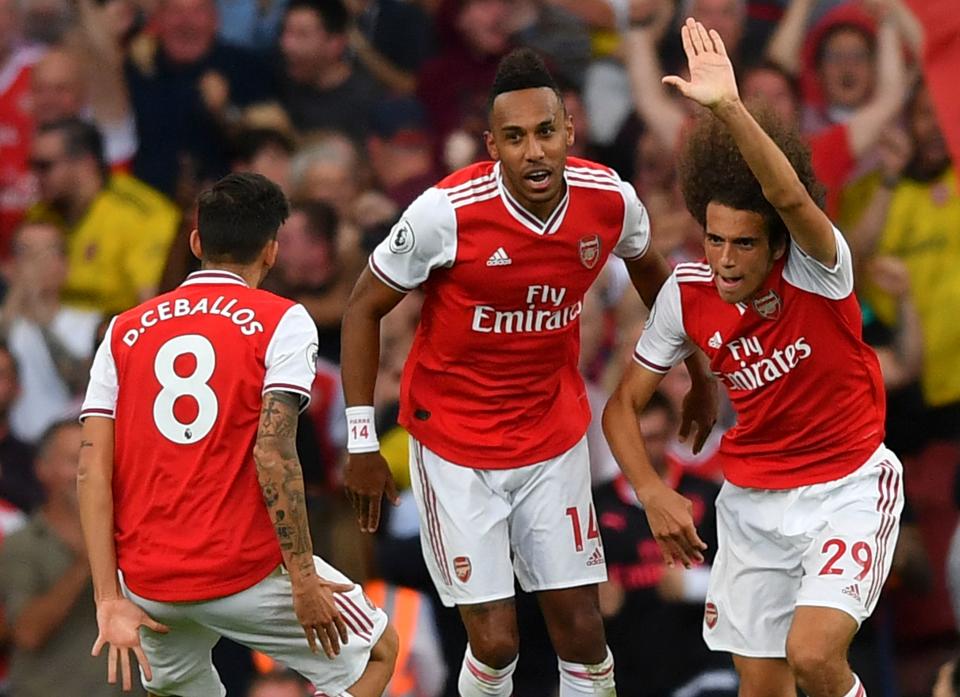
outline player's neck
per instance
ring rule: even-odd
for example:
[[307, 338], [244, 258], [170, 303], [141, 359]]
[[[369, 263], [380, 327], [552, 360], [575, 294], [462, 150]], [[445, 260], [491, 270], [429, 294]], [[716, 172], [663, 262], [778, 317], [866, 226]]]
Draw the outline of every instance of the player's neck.
[[258, 288], [265, 275], [265, 270], [262, 265], [258, 263], [247, 265], [223, 263], [213, 263], [204, 261], [201, 265], [201, 270], [208, 271], [222, 271], [232, 273], [240, 277], [252, 288]]
[[562, 200], [566, 191], [566, 181], [555, 195], [546, 201], [531, 201], [515, 190], [508, 179], [504, 177], [504, 185], [515, 200], [527, 211], [536, 217], [542, 222], [546, 222], [548, 220]]

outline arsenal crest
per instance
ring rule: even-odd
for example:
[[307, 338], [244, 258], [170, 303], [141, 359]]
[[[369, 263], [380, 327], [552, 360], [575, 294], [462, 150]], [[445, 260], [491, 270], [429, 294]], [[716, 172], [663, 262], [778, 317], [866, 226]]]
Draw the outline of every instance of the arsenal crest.
[[754, 299], [752, 304], [755, 310], [764, 318], [768, 320], [775, 320], [779, 317], [782, 307], [782, 302], [780, 297], [772, 288], [762, 295]]
[[707, 602], [705, 607], [704, 618], [705, 623], [709, 629], [713, 629], [717, 623], [718, 617], [718, 610], [715, 604], [711, 602]]
[[582, 237], [579, 241], [579, 254], [581, 262], [587, 269], [593, 269], [596, 265], [600, 258], [600, 240], [597, 234]]
[[455, 573], [457, 577], [462, 583], [466, 583], [470, 578], [472, 571], [471, 563], [468, 557], [464, 556], [458, 556], [453, 559]]

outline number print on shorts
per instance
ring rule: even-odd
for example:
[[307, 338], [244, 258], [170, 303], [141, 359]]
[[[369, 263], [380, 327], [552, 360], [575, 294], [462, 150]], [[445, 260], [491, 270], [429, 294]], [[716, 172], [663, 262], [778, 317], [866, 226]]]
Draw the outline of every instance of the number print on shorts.
[[[825, 542], [821, 550], [821, 554], [831, 554], [830, 550], [836, 548], [820, 571], [818, 575], [840, 575], [844, 574], [844, 568], [836, 565], [847, 550], [846, 542], [838, 538], [831, 538]], [[855, 580], [860, 581], [869, 573], [873, 562], [873, 554], [870, 545], [863, 541], [857, 541], [851, 548], [850, 555], [853, 560], [860, 568], [860, 572], [855, 576]]]
[[[162, 388], [154, 401], [153, 415], [157, 428], [164, 437], [177, 444], [195, 443], [207, 436], [214, 426], [218, 413], [218, 403], [216, 395], [208, 383], [213, 374], [216, 364], [216, 356], [213, 345], [205, 336], [190, 334], [169, 339], [157, 352], [154, 364], [155, 375]], [[182, 423], [174, 413], [175, 401], [183, 396], [196, 400], [197, 416], [191, 423]], [[181, 376], [176, 373], [174, 366], [176, 360], [183, 355], [192, 355], [195, 360], [195, 367], [191, 375]]]
[[[584, 548], [583, 535], [579, 513], [576, 507], [570, 507], [566, 509], [566, 515], [570, 518], [571, 522], [575, 548], [577, 552], [582, 552]], [[599, 539], [599, 530], [597, 526], [593, 505], [590, 503], [589, 510], [588, 528], [586, 535], [586, 540]]]

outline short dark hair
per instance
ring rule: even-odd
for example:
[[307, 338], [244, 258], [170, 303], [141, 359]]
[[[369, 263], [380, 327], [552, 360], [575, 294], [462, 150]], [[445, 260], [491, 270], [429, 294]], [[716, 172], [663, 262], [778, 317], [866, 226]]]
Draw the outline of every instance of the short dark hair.
[[746, 80], [748, 76], [760, 72], [770, 72], [776, 74], [787, 84], [792, 96], [799, 105], [802, 98], [802, 93], [799, 79], [788, 71], [781, 65], [775, 61], [765, 58], [745, 68], [741, 82]]
[[489, 96], [488, 103], [488, 111], [492, 109], [495, 98], [503, 93], [527, 89], [546, 87], [554, 91], [562, 103], [562, 96], [558, 85], [540, 55], [535, 51], [529, 48], [520, 48], [512, 51], [499, 62], [497, 70]]
[[289, 136], [278, 130], [270, 128], [248, 128], [239, 132], [234, 139], [232, 145], [232, 154], [234, 161], [241, 163], [249, 163], [267, 147], [274, 147], [291, 156], [295, 150], [295, 144]]
[[37, 134], [44, 134], [58, 132], [63, 134], [66, 154], [72, 157], [78, 157], [86, 155], [93, 157], [104, 180], [109, 176], [109, 165], [106, 159], [103, 137], [96, 125], [76, 117], [68, 117], [37, 126]]
[[314, 200], [299, 202], [292, 207], [292, 213], [301, 212], [306, 216], [308, 234], [315, 238], [323, 240], [329, 243], [336, 239], [339, 226], [339, 217], [335, 208], [326, 202]]
[[349, 27], [351, 19], [343, 0], [290, 0], [286, 10], [285, 17], [295, 10], [308, 10], [317, 14], [327, 33], [338, 35], [342, 35], [346, 33]]
[[819, 69], [825, 55], [827, 43], [836, 35], [845, 32], [850, 32], [858, 34], [863, 38], [867, 45], [870, 53], [874, 55], [876, 51], [876, 38], [875, 34], [862, 24], [851, 21], [839, 22], [830, 26], [819, 37], [816, 44], [814, 54], [814, 64], [815, 68]]
[[251, 263], [269, 241], [276, 239], [277, 230], [289, 215], [289, 205], [285, 196], [277, 185], [262, 175], [251, 173], [234, 173], [223, 178], [199, 195], [197, 223], [204, 259], [215, 262]]
[[45, 428], [37, 443], [35, 454], [35, 460], [42, 461], [47, 455], [50, 448], [58, 434], [63, 430], [67, 428], [79, 428], [80, 424], [76, 418], [63, 418], [55, 421]]
[[[751, 211], [760, 214], [764, 219], [771, 249], [786, 246], [789, 236], [786, 226], [774, 207], [765, 199], [761, 186], [745, 161], [728, 129], [708, 111], [699, 116], [687, 137], [680, 154], [679, 165], [680, 185], [687, 208], [694, 218], [705, 228], [708, 203], [715, 202], [734, 209]], [[823, 206], [823, 190], [814, 173], [809, 150], [795, 126], [782, 122], [771, 109], [764, 105], [750, 105], [751, 112], [763, 129], [784, 153], [807, 191], [819, 205]]]

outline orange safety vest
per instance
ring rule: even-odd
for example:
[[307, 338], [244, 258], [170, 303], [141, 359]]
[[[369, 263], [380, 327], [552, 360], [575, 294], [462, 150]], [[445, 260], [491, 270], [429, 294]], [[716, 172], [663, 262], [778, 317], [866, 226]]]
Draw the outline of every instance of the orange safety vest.
[[[383, 697], [418, 697], [417, 680], [410, 664], [409, 650], [416, 632], [421, 600], [420, 593], [405, 587], [389, 586], [380, 579], [364, 583], [364, 590], [373, 603], [384, 610], [399, 635], [399, 647], [395, 672]], [[261, 674], [267, 674], [280, 668], [275, 660], [260, 652], [252, 651], [252, 658], [255, 669]]]

